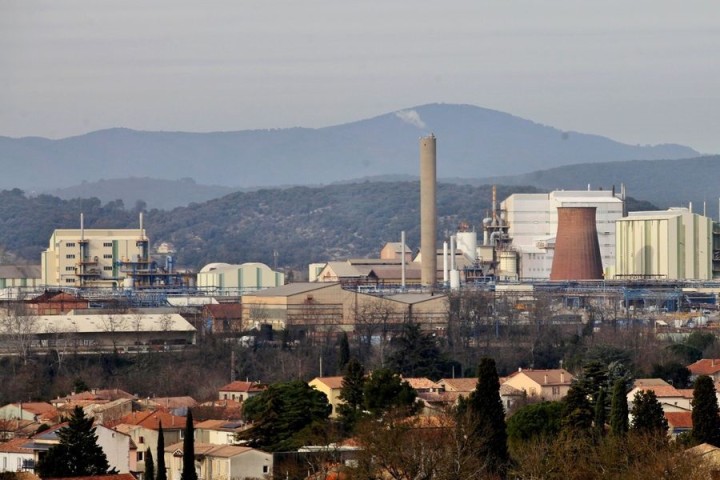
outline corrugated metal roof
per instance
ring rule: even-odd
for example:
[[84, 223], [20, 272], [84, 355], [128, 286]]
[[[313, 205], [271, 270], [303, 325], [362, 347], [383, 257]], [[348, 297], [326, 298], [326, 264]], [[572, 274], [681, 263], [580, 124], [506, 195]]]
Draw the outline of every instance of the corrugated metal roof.
[[290, 296], [309, 292], [338, 285], [340, 284], [337, 282], [301, 282], [299, 283], [293, 283], [256, 292], [243, 296], [246, 297], [263, 297]]
[[33, 279], [41, 279], [41, 265], [0, 265], [0, 278], [15, 278], [20, 279], [24, 278]]
[[64, 332], [89, 333], [112, 332], [130, 332], [195, 331], [196, 329], [179, 314], [142, 314], [138, 315], [129, 314], [95, 315], [51, 315], [35, 317], [35, 331], [39, 333]]

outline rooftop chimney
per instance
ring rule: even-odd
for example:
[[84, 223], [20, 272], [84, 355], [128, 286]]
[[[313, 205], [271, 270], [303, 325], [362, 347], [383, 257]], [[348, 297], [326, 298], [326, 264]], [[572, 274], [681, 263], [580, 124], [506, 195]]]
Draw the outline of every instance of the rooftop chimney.
[[546, 374], [544, 374], [544, 384], [548, 384], [548, 375]]

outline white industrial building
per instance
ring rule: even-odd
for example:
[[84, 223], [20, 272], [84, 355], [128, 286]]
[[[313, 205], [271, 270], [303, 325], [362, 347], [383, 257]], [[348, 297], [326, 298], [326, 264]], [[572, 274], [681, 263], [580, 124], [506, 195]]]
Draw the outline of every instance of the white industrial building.
[[615, 243], [615, 222], [623, 217], [623, 200], [610, 191], [595, 190], [585, 191], [554, 191], [549, 193], [531, 194], [513, 194], [501, 203], [501, 209], [504, 213], [504, 219], [508, 226], [508, 234], [512, 241], [512, 247], [519, 255], [518, 273], [521, 279], [549, 279], [551, 271], [558, 220], [557, 207], [596, 207], [596, 223], [601, 256], [605, 278], [610, 277], [615, 267], [616, 247]]
[[[149, 264], [148, 251], [148, 241], [143, 229], [56, 229], [50, 239], [48, 249], [42, 252], [41, 271], [41, 283], [47, 286], [80, 287], [90, 286], [97, 287], [122, 287], [130, 269], [134, 266], [136, 271], [146, 270]], [[121, 268], [120, 261], [126, 268]]]
[[199, 289], [212, 293], [234, 295], [251, 292], [268, 288], [282, 286], [286, 282], [284, 273], [274, 271], [266, 265], [261, 263], [246, 263], [239, 265], [233, 265], [225, 263], [211, 263], [202, 268], [198, 274], [196, 284]]
[[618, 220], [616, 237], [617, 245], [617, 255], [615, 272], [616, 278], [636, 277], [675, 280], [689, 279], [708, 280], [713, 278], [712, 266], [713, 260], [713, 224], [711, 219], [691, 212], [685, 208], [672, 208], [666, 211], [632, 212], [629, 216]]

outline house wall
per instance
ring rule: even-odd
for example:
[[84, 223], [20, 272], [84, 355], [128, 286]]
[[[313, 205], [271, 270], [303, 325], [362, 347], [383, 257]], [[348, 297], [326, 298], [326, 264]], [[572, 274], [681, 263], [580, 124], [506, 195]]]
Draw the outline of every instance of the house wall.
[[344, 402], [340, 399], [341, 389], [333, 389], [331, 388], [323, 382], [316, 378], [309, 382], [309, 386], [313, 387], [324, 394], [325, 394], [328, 399], [328, 403], [331, 405], [332, 409], [330, 416], [330, 418], [336, 418], [339, 416], [338, 411], [338, 406]]
[[15, 472], [22, 471], [23, 463], [30, 464], [34, 461], [34, 457], [33, 453], [0, 452], [0, 472]]
[[17, 419], [34, 421], [36, 416], [35, 414], [25, 409], [21, 409], [20, 405], [16, 404], [9, 404], [0, 408], [0, 419], [8, 420], [13, 419]]
[[96, 432], [98, 439], [98, 444], [103, 450], [107, 458], [110, 467], [117, 469], [118, 473], [130, 473], [130, 436], [121, 433], [102, 426], [96, 426]]
[[571, 385], [541, 385], [526, 375], [521, 372], [505, 380], [505, 384], [513, 387], [517, 389], [525, 391], [528, 396], [536, 396], [551, 401], [559, 400], [565, 397]]
[[256, 450], [251, 450], [230, 458], [230, 478], [242, 480], [249, 479], [257, 479], [264, 478], [272, 473], [273, 461], [272, 454]]

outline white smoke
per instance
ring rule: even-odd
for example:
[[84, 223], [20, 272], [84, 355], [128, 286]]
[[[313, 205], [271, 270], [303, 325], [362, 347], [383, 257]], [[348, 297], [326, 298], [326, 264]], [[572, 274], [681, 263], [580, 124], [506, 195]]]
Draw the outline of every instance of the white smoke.
[[426, 129], [427, 126], [418, 113], [414, 110], [401, 110], [403, 111], [394, 112], [396, 116], [403, 121], [420, 129]]

